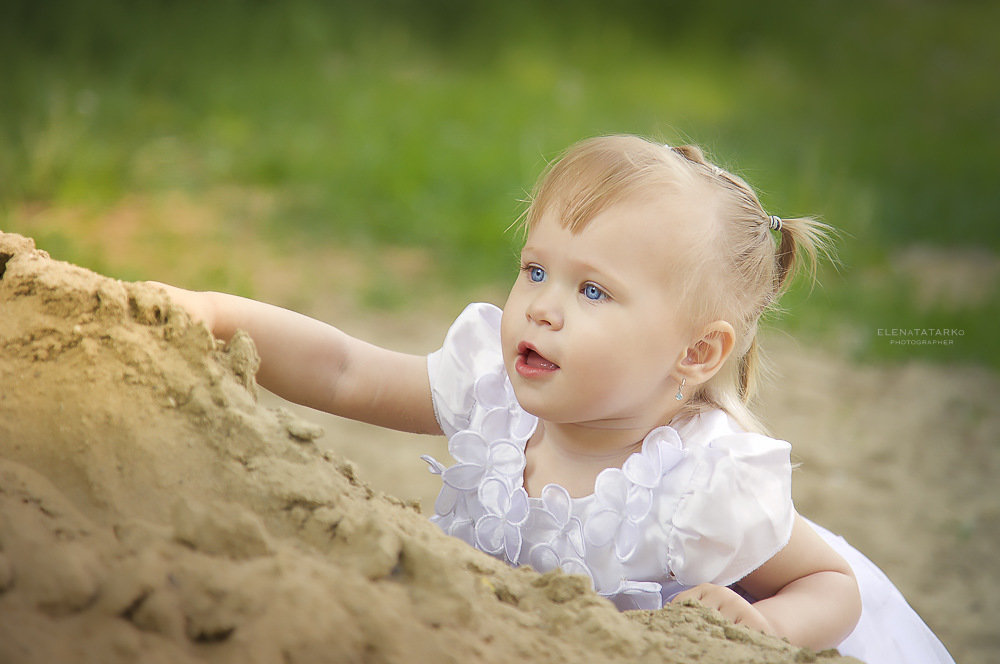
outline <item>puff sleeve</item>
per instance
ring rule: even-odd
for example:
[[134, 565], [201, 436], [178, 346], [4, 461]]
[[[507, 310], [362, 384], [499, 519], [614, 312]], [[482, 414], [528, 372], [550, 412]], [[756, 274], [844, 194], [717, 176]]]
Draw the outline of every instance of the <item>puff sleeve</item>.
[[428, 356], [427, 363], [432, 399], [436, 418], [446, 436], [450, 438], [457, 432], [469, 427], [477, 402], [477, 388], [483, 382], [499, 382], [502, 390], [504, 378], [500, 336], [501, 310], [493, 305], [482, 303], [473, 303], [466, 307], [449, 329], [441, 348]]
[[754, 571], [781, 550], [789, 541], [795, 514], [791, 496], [790, 445], [786, 442], [750, 432], [731, 431], [689, 449], [689, 471], [687, 486], [677, 497], [674, 509], [666, 524], [667, 567], [677, 581], [686, 586], [708, 583], [730, 585]]

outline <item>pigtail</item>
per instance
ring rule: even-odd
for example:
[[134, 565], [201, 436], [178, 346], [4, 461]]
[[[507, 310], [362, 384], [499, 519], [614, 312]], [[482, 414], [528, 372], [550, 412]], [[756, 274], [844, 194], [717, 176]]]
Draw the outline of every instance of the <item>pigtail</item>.
[[741, 404], [748, 405], [756, 395], [761, 375], [765, 369], [756, 334], [759, 318], [769, 311], [776, 309], [779, 298], [787, 290], [799, 271], [805, 271], [811, 282], [815, 283], [818, 261], [822, 257], [833, 259], [831, 245], [834, 230], [828, 225], [810, 217], [783, 219], [768, 215], [764, 228], [777, 231], [778, 238], [774, 256], [774, 269], [771, 292], [763, 300], [748, 329], [749, 343], [745, 352], [738, 357], [737, 376], [737, 393]]
[[780, 238], [775, 256], [776, 262], [774, 295], [775, 299], [785, 292], [797, 272], [804, 270], [811, 281], [815, 282], [817, 266], [821, 257], [837, 263], [832, 251], [832, 243], [834, 236], [834, 229], [825, 223], [809, 217], [780, 219]]
[[694, 172], [698, 173], [726, 195], [720, 239], [728, 260], [722, 263], [732, 276], [733, 287], [715, 291], [715, 301], [722, 304], [708, 316], [724, 316], [733, 324], [737, 334], [737, 350], [723, 369], [698, 392], [699, 402], [690, 404], [692, 411], [708, 405], [722, 408], [751, 430], [766, 431], [750, 408], [767, 368], [757, 338], [760, 318], [778, 308], [778, 301], [799, 272], [805, 272], [814, 284], [820, 258], [833, 258], [831, 249], [834, 232], [827, 224], [808, 217], [781, 219], [766, 212], [752, 187], [738, 176], [712, 163], [698, 146], [684, 145], [669, 148], [669, 152], [678, 157]]

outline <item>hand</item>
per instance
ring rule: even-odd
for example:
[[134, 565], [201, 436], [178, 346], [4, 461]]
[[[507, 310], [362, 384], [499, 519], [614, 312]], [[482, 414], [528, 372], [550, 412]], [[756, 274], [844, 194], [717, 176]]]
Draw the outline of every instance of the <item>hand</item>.
[[210, 331], [214, 328], [213, 311], [206, 293], [187, 290], [156, 281], [147, 281], [146, 284], [160, 288], [166, 291], [171, 300], [177, 305], [184, 309], [195, 323], [203, 323], [207, 325]]
[[691, 600], [709, 608], [716, 609], [726, 618], [737, 624], [745, 625], [770, 635], [775, 635], [775, 631], [765, 616], [743, 597], [727, 587], [706, 583], [680, 593], [674, 598], [673, 602], [680, 602], [686, 600]]

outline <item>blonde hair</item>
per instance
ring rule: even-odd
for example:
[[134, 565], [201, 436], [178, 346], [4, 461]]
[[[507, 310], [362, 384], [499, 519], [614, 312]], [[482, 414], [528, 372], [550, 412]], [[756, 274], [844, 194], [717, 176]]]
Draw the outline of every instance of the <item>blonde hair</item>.
[[831, 227], [807, 216], [780, 220], [777, 243], [772, 235], [772, 220], [751, 187], [742, 179], [709, 162], [700, 148], [689, 145], [671, 148], [633, 136], [616, 135], [587, 139], [573, 146], [547, 168], [537, 182], [520, 226], [528, 232], [555, 205], [562, 225], [577, 233], [602, 211], [630, 197], [674, 193], [701, 194], [708, 222], [697, 246], [691, 247], [685, 271], [684, 297], [695, 323], [705, 324], [714, 320], [727, 320], [735, 329], [735, 349], [714, 377], [696, 389], [675, 420], [714, 408], [722, 408], [749, 431], [766, 431], [750, 408], [763, 367], [757, 340], [760, 317], [773, 310], [799, 268], [805, 266], [814, 278], [818, 255], [830, 255]]

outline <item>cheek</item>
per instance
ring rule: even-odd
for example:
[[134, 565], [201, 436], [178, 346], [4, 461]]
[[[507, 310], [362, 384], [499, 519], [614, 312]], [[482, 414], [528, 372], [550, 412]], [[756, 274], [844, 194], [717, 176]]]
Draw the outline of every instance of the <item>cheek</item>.
[[520, 297], [519, 279], [513, 285], [502, 308], [502, 325], [506, 324], [509, 319], [516, 315], [521, 310]]
[[526, 298], [524, 286], [519, 279], [512, 287], [502, 308], [501, 327], [501, 335], [512, 334], [525, 319]]
[[630, 353], [634, 346], [628, 338], [619, 334], [614, 325], [607, 328], [589, 329], [576, 328], [570, 342], [564, 345], [564, 359], [577, 377], [599, 384], [617, 382], [636, 365], [636, 358]]
[[636, 380], [647, 384], [658, 385], [668, 376], [683, 349], [673, 334], [666, 329], [657, 334], [643, 333], [620, 339], [619, 362], [629, 365], [629, 370]]
[[686, 312], [676, 307], [664, 307], [661, 302], [655, 301], [646, 308], [648, 313], [642, 323], [633, 328], [635, 332], [630, 342], [634, 348], [640, 349], [652, 359], [671, 363], [676, 361], [689, 339], [688, 327], [685, 323]]

